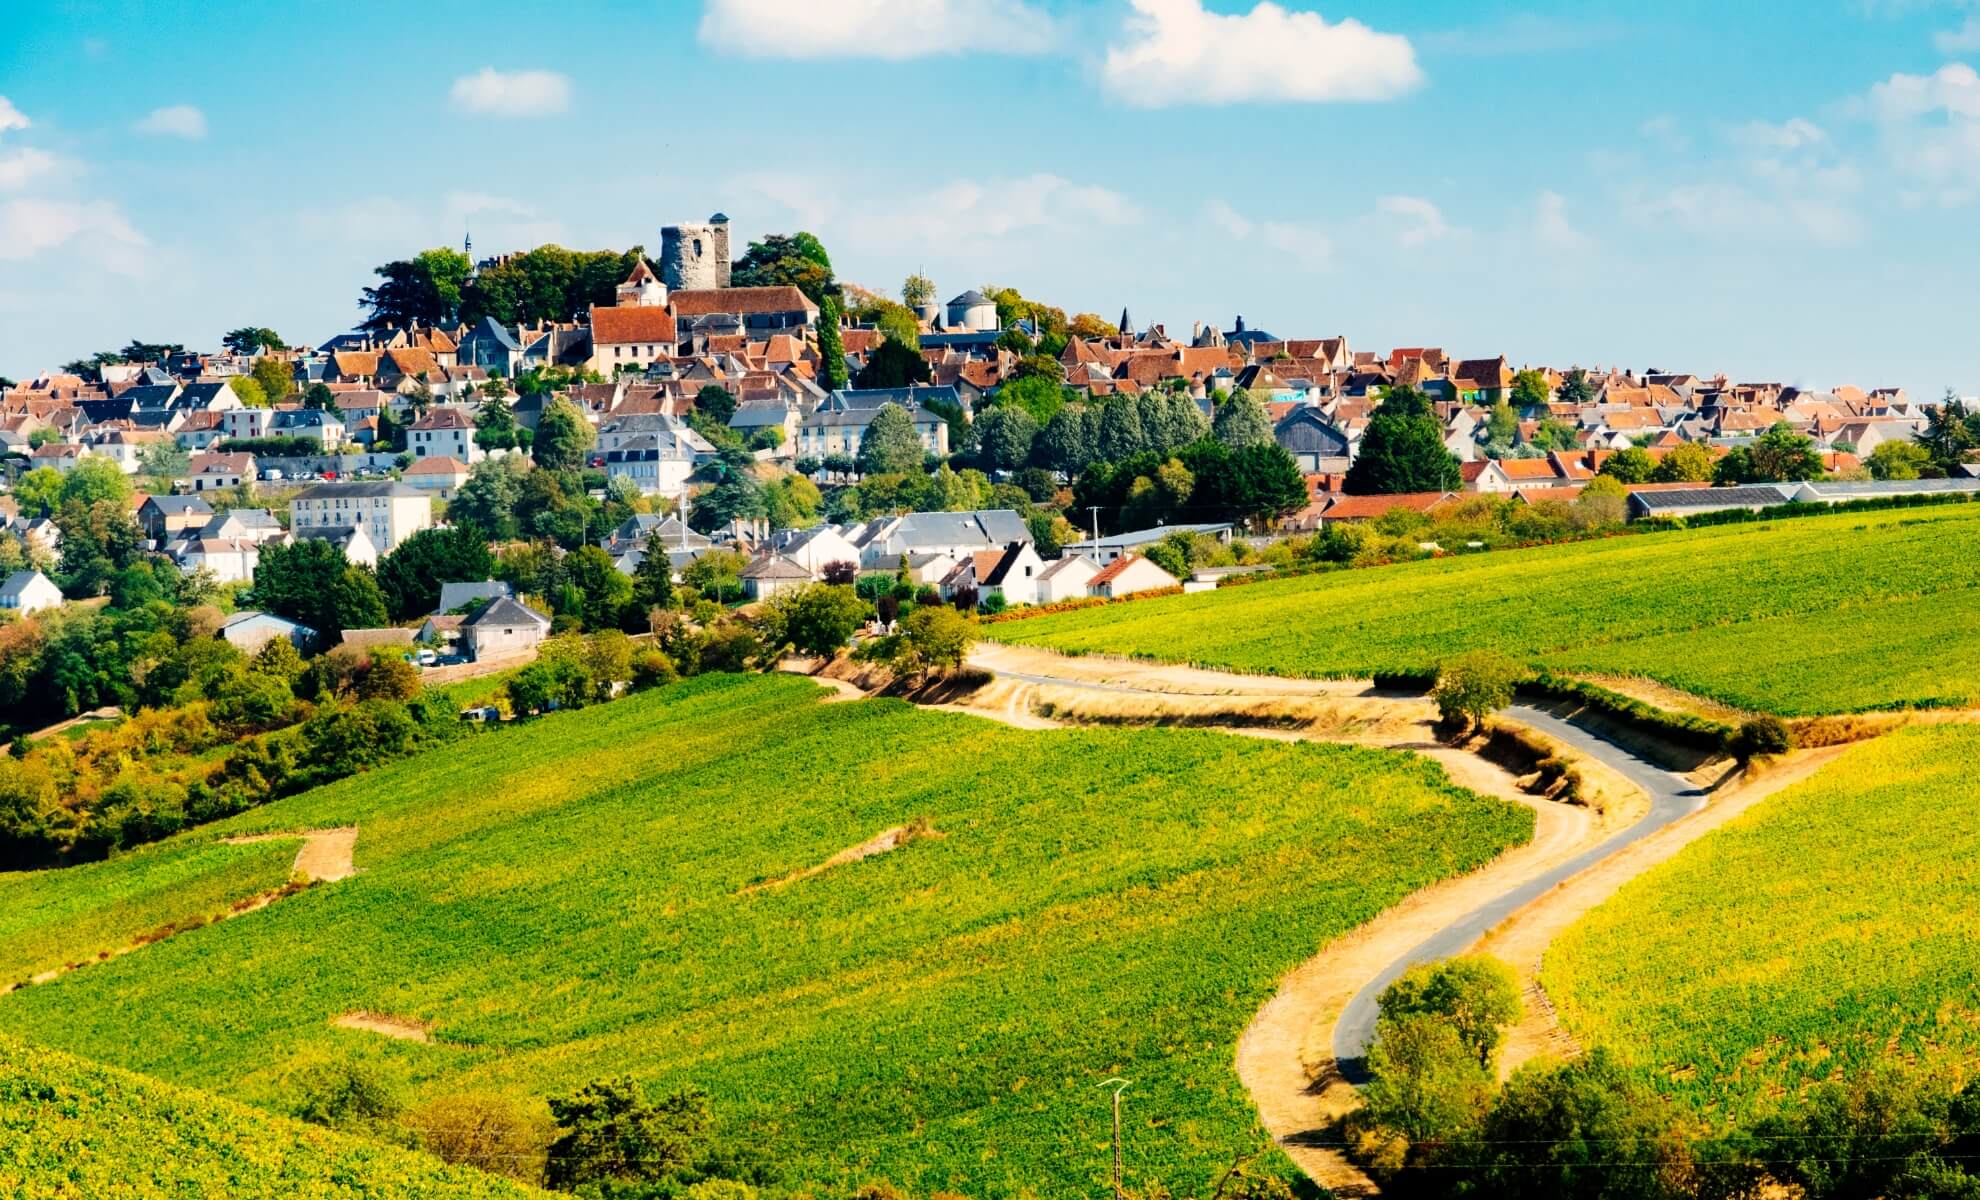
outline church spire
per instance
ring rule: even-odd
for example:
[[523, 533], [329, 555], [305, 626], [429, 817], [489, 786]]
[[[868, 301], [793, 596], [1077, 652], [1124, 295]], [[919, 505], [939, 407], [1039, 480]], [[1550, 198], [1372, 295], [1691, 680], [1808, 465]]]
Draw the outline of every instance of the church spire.
[[1128, 309], [1124, 306], [1119, 325], [1120, 334], [1125, 339], [1133, 338], [1133, 328]]

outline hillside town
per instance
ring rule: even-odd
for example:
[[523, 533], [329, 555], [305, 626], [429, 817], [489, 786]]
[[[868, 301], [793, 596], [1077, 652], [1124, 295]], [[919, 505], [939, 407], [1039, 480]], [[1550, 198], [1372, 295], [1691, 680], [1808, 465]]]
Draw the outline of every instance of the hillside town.
[[[1438, 519], [1490, 500], [1502, 526], [1513, 509], [1554, 514], [1562, 530], [1792, 504], [1980, 490], [1980, 465], [1965, 460], [1980, 428], [1957, 397], [1920, 398], [1893, 387], [1813, 389], [1666, 369], [1523, 364], [1504, 354], [1463, 358], [1436, 346], [1356, 349], [1346, 336], [1284, 337], [1246, 324], [1194, 321], [1188, 332], [1054, 309], [1007, 288], [967, 288], [941, 304], [931, 280], [911, 277], [896, 299], [832, 281], [830, 261], [811, 235], [772, 236], [732, 263], [728, 217], [664, 228], [659, 255], [591, 256], [630, 267], [562, 319], [472, 320], [437, 321], [367, 288], [368, 321], [310, 348], [286, 345], [271, 329], [234, 330], [217, 352], [141, 343], [10, 384], [0, 396], [0, 440], [9, 461], [7, 610], [22, 616], [102, 588], [65, 553], [61, 482], [79, 470], [122, 474], [143, 550], [215, 585], [249, 589], [268, 546], [319, 540], [369, 569], [423, 530], [467, 523], [496, 543], [544, 540], [559, 553], [596, 545], [626, 578], [663, 556], [675, 581], [711, 550], [739, 556], [732, 600], [754, 601], [842, 574], [895, 573], [949, 602], [996, 609], [1198, 588], [1271, 565], [1259, 548], [1345, 524]], [[471, 243], [453, 262], [458, 293], [473, 297], [531, 254], [473, 260]], [[442, 609], [420, 634], [472, 658], [481, 642]], [[531, 472], [567, 472], [530, 530]], [[553, 614], [515, 603], [529, 617], [509, 639], [543, 636]], [[415, 264], [394, 263], [378, 273], [404, 285]], [[281, 617], [229, 627], [249, 638]], [[1384, 418], [1406, 402], [1409, 431]], [[302, 645], [331, 631], [289, 629]], [[1424, 553], [1456, 550], [1420, 537]]]

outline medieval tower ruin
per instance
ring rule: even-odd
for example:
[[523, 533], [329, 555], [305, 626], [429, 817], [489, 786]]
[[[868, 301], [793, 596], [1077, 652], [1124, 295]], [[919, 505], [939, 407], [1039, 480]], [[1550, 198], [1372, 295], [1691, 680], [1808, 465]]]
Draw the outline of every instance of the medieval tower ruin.
[[672, 225], [663, 228], [661, 251], [658, 264], [662, 280], [670, 290], [697, 290], [729, 287], [731, 275], [729, 218], [718, 212], [705, 223]]

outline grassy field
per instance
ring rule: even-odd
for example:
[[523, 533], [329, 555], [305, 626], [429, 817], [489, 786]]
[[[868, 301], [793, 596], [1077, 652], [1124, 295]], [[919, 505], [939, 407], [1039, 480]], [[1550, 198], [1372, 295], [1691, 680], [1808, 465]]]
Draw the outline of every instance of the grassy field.
[[1430, 667], [1467, 648], [1492, 647], [1559, 670], [1637, 674], [1739, 706], [1797, 716], [1904, 704], [1965, 703], [1980, 700], [1980, 640], [1966, 635], [1980, 615], [1980, 506], [1818, 517], [1585, 542], [1310, 576], [992, 625], [995, 638], [1075, 652], [1112, 652], [1289, 675], [1364, 676], [1381, 670]]
[[1835, 763], [1638, 879], [1560, 938], [1548, 952], [1543, 978], [1565, 1021], [1585, 1042], [1611, 1046], [1703, 1112], [1732, 1117], [1751, 1115], [1801, 1084], [1882, 1062], [1971, 1063], [1980, 1052], [1980, 855], [1980, 810], [1973, 805], [1972, 764], [1980, 758], [1980, 727], [1918, 727], [1852, 749]]
[[287, 1200], [300, 1195], [322, 1200], [520, 1200], [547, 1195], [477, 1173], [447, 1167], [427, 1156], [342, 1136], [217, 1098], [0, 1037], [0, 1194], [15, 1200], [155, 1200], [223, 1196], [235, 1200]]
[[[921, 1191], [950, 1186], [973, 1197], [1090, 1192], [1106, 1178], [1107, 1076], [1130, 1077], [1127, 1138], [1130, 1177], [1197, 1189], [1263, 1136], [1231, 1064], [1236, 1037], [1283, 973], [1324, 941], [1433, 881], [1476, 866], [1531, 834], [1530, 812], [1453, 787], [1434, 764], [1387, 752], [1172, 730], [1023, 731], [888, 701], [819, 705], [817, 686], [799, 678], [714, 676], [470, 741], [258, 810], [108, 867], [189, 873], [202, 841], [239, 832], [359, 824], [358, 875], [0, 1000], [0, 1026], [34, 1040], [281, 1109], [285, 1067], [328, 1054], [398, 1077], [417, 1099], [460, 1088], [546, 1097], [624, 1070], [662, 1087], [696, 1083], [711, 1092], [725, 1136], [761, 1149], [796, 1184], [838, 1185], [881, 1176]], [[14, 882], [15, 899], [68, 925], [144, 886], [107, 871], [45, 874]], [[920, 817], [939, 835], [784, 886], [751, 890]], [[436, 1041], [423, 1046], [329, 1025], [359, 1008], [433, 1022]], [[17, 959], [75, 952], [51, 931], [14, 928]]]

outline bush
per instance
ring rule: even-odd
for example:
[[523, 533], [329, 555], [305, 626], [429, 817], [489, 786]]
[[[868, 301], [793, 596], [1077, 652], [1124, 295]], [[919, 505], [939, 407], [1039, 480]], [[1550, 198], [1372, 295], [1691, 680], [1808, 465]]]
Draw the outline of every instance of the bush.
[[1444, 722], [1460, 729], [1469, 729], [1511, 702], [1517, 685], [1530, 673], [1517, 662], [1497, 651], [1479, 650], [1461, 655], [1447, 663], [1439, 670], [1433, 694]]
[[1759, 757], [1782, 754], [1793, 748], [1793, 735], [1785, 723], [1773, 716], [1759, 716], [1744, 721], [1725, 742], [1727, 751], [1743, 762]]
[[572, 1190], [585, 1185], [659, 1181], [691, 1163], [702, 1149], [711, 1119], [707, 1096], [696, 1089], [674, 1092], [657, 1103], [647, 1101], [638, 1085], [628, 1077], [591, 1083], [569, 1097], [550, 1099], [549, 1106], [559, 1132], [547, 1151], [546, 1181], [553, 1189]]
[[1586, 682], [1558, 677], [1543, 672], [1520, 683], [1517, 690], [1521, 694], [1554, 701], [1567, 701], [1590, 709], [1600, 716], [1634, 727], [1674, 744], [1706, 754], [1725, 753], [1734, 731], [1730, 726], [1686, 713], [1674, 713]]
[[317, 1062], [291, 1072], [290, 1083], [297, 1095], [292, 1114], [309, 1123], [345, 1130], [373, 1130], [396, 1119], [404, 1107], [399, 1087], [367, 1066], [340, 1062]]
[[545, 1112], [507, 1096], [465, 1093], [441, 1096], [406, 1114], [406, 1122], [415, 1132], [422, 1148], [445, 1161], [533, 1184], [541, 1180], [552, 1128]]

